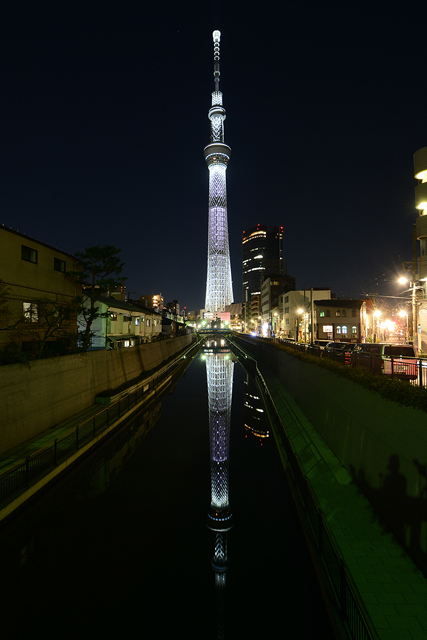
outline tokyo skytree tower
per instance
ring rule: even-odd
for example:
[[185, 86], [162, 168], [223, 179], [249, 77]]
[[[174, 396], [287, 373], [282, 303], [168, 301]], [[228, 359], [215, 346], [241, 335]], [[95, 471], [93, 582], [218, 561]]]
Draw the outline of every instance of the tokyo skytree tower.
[[214, 78], [215, 88], [212, 94], [212, 105], [208, 113], [211, 124], [211, 143], [204, 148], [204, 155], [209, 171], [209, 208], [208, 241], [207, 280], [205, 307], [206, 311], [214, 313], [224, 311], [225, 307], [233, 302], [231, 271], [228, 231], [226, 183], [226, 171], [231, 152], [231, 148], [224, 143], [224, 130], [225, 110], [222, 105], [222, 93], [219, 89], [220, 73], [220, 31], [215, 30], [213, 34], [214, 50]]

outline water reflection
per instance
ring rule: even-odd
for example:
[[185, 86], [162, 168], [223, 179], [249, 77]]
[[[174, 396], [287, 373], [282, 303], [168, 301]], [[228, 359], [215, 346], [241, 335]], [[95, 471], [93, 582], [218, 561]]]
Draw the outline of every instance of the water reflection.
[[257, 385], [254, 379], [245, 371], [244, 390], [244, 417], [246, 434], [260, 439], [260, 443], [262, 444], [264, 438], [268, 438], [270, 434], [268, 428], [265, 418], [264, 407], [262, 399]]
[[223, 591], [226, 584], [226, 574], [228, 566], [227, 547], [227, 533], [232, 527], [232, 513], [229, 502], [229, 459], [230, 425], [232, 398], [234, 364], [230, 351], [223, 340], [217, 339], [206, 341], [204, 349], [204, 356], [206, 360], [206, 368], [208, 395], [209, 417], [210, 463], [211, 501], [208, 513], [208, 527], [215, 533], [214, 548], [214, 554], [211, 562], [215, 577], [215, 584], [217, 592], [218, 630], [218, 638], [224, 638], [224, 596]]

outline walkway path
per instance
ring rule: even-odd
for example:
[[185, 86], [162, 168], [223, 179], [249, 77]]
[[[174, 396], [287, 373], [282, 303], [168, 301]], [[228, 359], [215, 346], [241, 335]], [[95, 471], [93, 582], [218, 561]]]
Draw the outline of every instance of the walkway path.
[[379, 520], [375, 510], [353, 482], [350, 476], [294, 401], [276, 376], [263, 369], [262, 373], [283, 423], [290, 438], [309, 482], [318, 501], [380, 640], [427, 640], [427, 580], [395, 538]]

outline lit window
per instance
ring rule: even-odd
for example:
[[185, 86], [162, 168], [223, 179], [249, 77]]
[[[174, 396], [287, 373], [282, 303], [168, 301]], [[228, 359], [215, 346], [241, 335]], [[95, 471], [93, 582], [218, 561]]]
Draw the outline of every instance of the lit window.
[[353, 335], [357, 335], [357, 328], [356, 326], [352, 326], [352, 333]]
[[346, 336], [347, 332], [347, 326], [343, 325], [342, 328], [342, 334], [345, 334]]
[[150, 325], [150, 319], [147, 319], [146, 322], [147, 327], [151, 326]]
[[54, 270], [64, 273], [65, 273], [66, 269], [66, 265], [65, 261], [58, 259], [59, 258], [54, 258]]
[[23, 315], [26, 322], [37, 323], [38, 321], [38, 308], [36, 303], [27, 302], [23, 302]]
[[117, 313], [115, 312], [111, 312], [110, 315], [110, 319], [113, 321], [117, 321]]
[[338, 308], [336, 311], [336, 317], [340, 317], [341, 316], [341, 312]]
[[140, 319], [141, 318], [137, 317], [135, 319], [135, 324], [136, 326], [140, 325]]
[[320, 312], [320, 316], [321, 318], [325, 317], [325, 313], [324, 310], [321, 310]]
[[341, 334], [341, 326], [337, 326], [336, 328], [336, 332], [337, 334]]
[[38, 260], [38, 251], [29, 247], [22, 245], [21, 250], [21, 258], [26, 261], [28, 261], [37, 264]]
[[333, 332], [333, 326], [331, 325], [324, 325], [323, 328], [323, 332], [325, 333], [332, 334]]

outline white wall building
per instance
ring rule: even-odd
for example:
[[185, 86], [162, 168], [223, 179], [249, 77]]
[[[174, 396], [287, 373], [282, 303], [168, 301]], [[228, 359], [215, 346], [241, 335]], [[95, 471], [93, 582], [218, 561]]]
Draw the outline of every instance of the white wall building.
[[313, 289], [289, 291], [280, 295], [279, 300], [279, 337], [289, 339], [310, 341], [311, 315], [311, 300], [315, 300], [330, 299], [330, 289]]
[[97, 318], [92, 325], [92, 330], [95, 334], [91, 343], [91, 349], [119, 348], [135, 346], [158, 339], [159, 335], [162, 331], [162, 316], [158, 314], [131, 304], [119, 301], [112, 298], [102, 297], [96, 305], [105, 316]]

